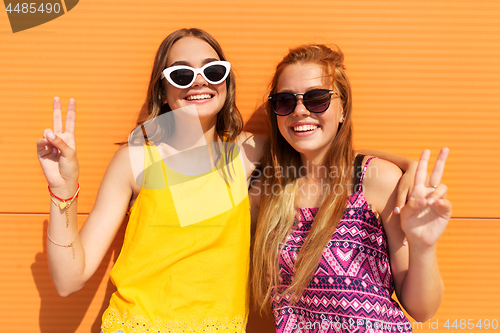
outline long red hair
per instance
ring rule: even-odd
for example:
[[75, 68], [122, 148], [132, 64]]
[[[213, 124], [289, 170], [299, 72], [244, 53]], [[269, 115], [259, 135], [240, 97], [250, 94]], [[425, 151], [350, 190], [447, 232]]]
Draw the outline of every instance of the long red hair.
[[[345, 71], [343, 54], [339, 48], [318, 44], [310, 44], [291, 49], [278, 65], [270, 86], [270, 94], [276, 93], [278, 80], [285, 67], [296, 63], [313, 63], [321, 66], [329, 79], [333, 90], [337, 92], [342, 103], [344, 120], [329, 147], [322, 163], [329, 171], [332, 166], [340, 171], [328, 177], [330, 191], [324, 195], [311, 230], [298, 255], [291, 285], [285, 290], [275, 289], [280, 285], [279, 264], [279, 257], [287, 238], [292, 230], [296, 213], [295, 196], [299, 174], [292, 172], [281, 172], [291, 168], [298, 171], [302, 164], [300, 155], [284, 138], [279, 131], [276, 116], [268, 104], [266, 108], [267, 118], [270, 128], [270, 140], [265, 153], [263, 166], [268, 170], [261, 178], [262, 189], [261, 204], [253, 252], [252, 282], [255, 299], [262, 309], [268, 307], [273, 294], [277, 292], [290, 294], [294, 300], [300, 296], [316, 270], [322, 254], [344, 212], [352, 179], [351, 167], [354, 160], [352, 137], [352, 122], [351, 117], [352, 109], [351, 86]], [[333, 190], [340, 185], [343, 190], [341, 194]]]

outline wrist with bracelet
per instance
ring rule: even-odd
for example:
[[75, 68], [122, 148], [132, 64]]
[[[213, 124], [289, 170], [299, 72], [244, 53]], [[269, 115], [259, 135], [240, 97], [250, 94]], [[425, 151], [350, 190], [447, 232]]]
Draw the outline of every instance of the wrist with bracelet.
[[74, 257], [75, 259], [75, 253], [74, 246], [73, 246], [75, 242], [77, 239], [79, 233], [77, 232], [75, 237], [73, 241], [70, 243], [66, 245], [57, 243], [51, 239], [47, 228], [47, 237], [50, 242], [55, 245], [60, 247], [71, 248], [72, 248], [73, 259]]
[[[69, 227], [69, 208], [76, 198], [78, 197], [80, 189], [80, 185], [78, 182], [78, 187], [75, 194], [70, 198], [66, 199], [63, 199], [57, 196], [51, 191], [50, 186], [48, 186], [48, 189], [51, 197], [51, 201], [58, 207], [62, 210], [65, 209], [66, 211], [66, 227]], [[59, 199], [59, 202], [55, 201]]]
[[[78, 187], [74, 195], [67, 199], [63, 199], [57, 196], [51, 191], [50, 186], [48, 188], [50, 194], [51, 200], [60, 210], [66, 210], [66, 228], [70, 227], [69, 226], [69, 209], [72, 204], [79, 194], [80, 189], [80, 185], [78, 182]], [[78, 231], [73, 241], [66, 245], [57, 243], [50, 238], [47, 228], [47, 237], [50, 242], [55, 245], [61, 247], [72, 248], [73, 258], [75, 258], [75, 251], [73, 246], [78, 237]], [[55, 200], [60, 200], [58, 201]]]

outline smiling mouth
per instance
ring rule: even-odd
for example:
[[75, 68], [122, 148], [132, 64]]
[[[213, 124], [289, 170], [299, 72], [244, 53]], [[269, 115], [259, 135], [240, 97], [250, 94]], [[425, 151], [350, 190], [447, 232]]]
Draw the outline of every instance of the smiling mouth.
[[314, 125], [300, 125], [302, 126], [297, 126], [293, 127], [293, 130], [296, 132], [303, 132], [312, 131], [318, 128], [320, 126]]
[[210, 94], [201, 94], [199, 95], [195, 95], [187, 96], [185, 99], [189, 101], [202, 100], [210, 99], [214, 96]]

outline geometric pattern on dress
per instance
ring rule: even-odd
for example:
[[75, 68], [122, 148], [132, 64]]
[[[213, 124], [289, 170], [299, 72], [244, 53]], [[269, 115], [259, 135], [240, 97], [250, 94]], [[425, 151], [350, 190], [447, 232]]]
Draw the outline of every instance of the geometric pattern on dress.
[[[358, 187], [358, 191], [349, 196], [344, 214], [323, 253], [315, 273], [298, 301], [290, 305], [290, 296], [281, 293], [290, 285], [294, 270], [294, 265], [299, 251], [311, 228], [318, 209], [314, 208], [299, 209], [291, 235], [287, 238], [279, 258], [280, 276], [280, 284], [273, 289], [273, 297], [271, 301], [278, 333], [293, 332], [411, 332], [411, 325], [396, 301], [391, 298], [394, 291], [394, 284], [390, 267], [386, 236], [382, 225], [368, 205], [362, 191], [362, 185]], [[360, 180], [361, 185], [371, 157], [364, 166]]]

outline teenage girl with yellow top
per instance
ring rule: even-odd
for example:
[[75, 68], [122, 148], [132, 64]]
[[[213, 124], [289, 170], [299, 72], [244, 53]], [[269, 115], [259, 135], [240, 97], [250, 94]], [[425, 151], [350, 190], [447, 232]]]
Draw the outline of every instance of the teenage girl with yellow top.
[[[111, 273], [111, 279], [117, 288], [103, 317], [102, 332], [133, 332], [145, 330], [150, 332], [191, 331], [244, 332], [248, 313], [248, 281], [250, 234], [250, 211], [245, 179], [251, 174], [261, 156], [264, 141], [242, 131], [242, 118], [235, 104], [235, 79], [222, 49], [213, 37], [200, 29], [182, 29], [171, 34], [162, 42], [156, 55], [148, 91], [148, 117], [139, 123], [141, 129], [133, 134], [133, 140], [142, 140], [143, 145], [124, 145], [118, 149], [111, 161], [101, 183], [94, 206], [80, 232], [76, 221], [79, 167], [74, 136], [76, 107], [74, 99], [70, 99], [64, 131], [60, 99], [54, 97], [53, 129], [46, 129], [37, 143], [39, 161], [49, 185], [51, 202], [47, 249], [51, 274], [58, 293], [63, 297], [80, 290], [96, 270], [115, 236], [125, 215], [130, 213], [122, 251]], [[153, 121], [176, 110], [195, 110], [202, 136], [193, 140], [197, 142], [207, 142], [211, 167], [201, 172], [184, 172], [177, 163], [169, 164], [166, 157], [183, 151], [189, 166], [199, 162], [198, 149], [182, 150], [186, 137], [179, 127], [178, 113], [173, 118], [175, 125], [169, 135], [169, 143], [156, 139], [158, 133], [149, 131]], [[412, 181], [415, 164], [406, 159], [380, 153], [406, 170], [412, 169], [402, 187], [398, 206], [402, 206]], [[212, 142], [235, 143], [240, 149], [224, 144], [214, 148]]]

